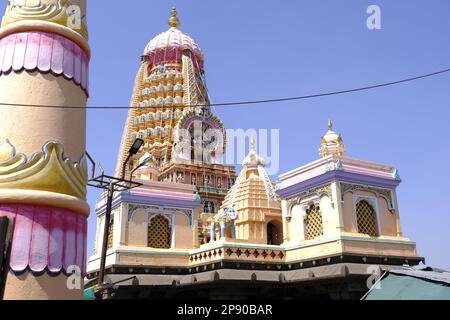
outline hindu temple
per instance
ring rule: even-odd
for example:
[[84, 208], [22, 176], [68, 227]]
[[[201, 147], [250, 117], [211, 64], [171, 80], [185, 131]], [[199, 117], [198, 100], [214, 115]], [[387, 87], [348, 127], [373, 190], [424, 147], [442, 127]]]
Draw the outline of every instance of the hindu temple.
[[[319, 141], [319, 159], [279, 175], [277, 182], [272, 181], [266, 170], [266, 160], [258, 154], [256, 136], [251, 139], [248, 154], [242, 161], [242, 170], [238, 175], [234, 167], [220, 162], [228, 143], [224, 125], [211, 109], [209, 94], [205, 79], [204, 56], [200, 47], [192, 38], [182, 31], [177, 12], [173, 9], [169, 21], [169, 29], [151, 40], [142, 52], [118, 156], [116, 174], [120, 174], [127, 159], [127, 151], [137, 138], [144, 140], [144, 146], [125, 168], [125, 175], [143, 184], [129, 191], [116, 193], [113, 200], [106, 261], [107, 279], [112, 283], [134, 276], [134, 280], [124, 281], [109, 290], [108, 298], [207, 298], [211, 299], [264, 297], [349, 299], [361, 297], [368, 289], [367, 280], [372, 274], [401, 265], [415, 265], [424, 260], [417, 255], [415, 243], [402, 234], [396, 189], [401, 182], [398, 170], [392, 166], [347, 156], [343, 136], [335, 132], [332, 121]], [[97, 220], [95, 251], [88, 261], [86, 286], [94, 285], [98, 275], [107, 200], [102, 196], [94, 209]], [[144, 166], [138, 165], [143, 156], [151, 159]]]

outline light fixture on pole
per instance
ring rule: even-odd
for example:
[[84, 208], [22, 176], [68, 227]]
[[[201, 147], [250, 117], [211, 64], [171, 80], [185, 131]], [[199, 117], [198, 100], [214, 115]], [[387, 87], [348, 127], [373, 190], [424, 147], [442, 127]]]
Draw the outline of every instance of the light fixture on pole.
[[132, 180], [133, 173], [139, 169], [140, 168], [144, 166], [148, 163], [154, 159], [154, 158], [150, 153], [146, 152], [142, 157], [140, 157], [138, 165], [130, 172], [130, 180]]
[[143, 140], [139, 138], [135, 140], [129, 150], [128, 155], [123, 164], [122, 169], [122, 174], [121, 178], [124, 179], [125, 177], [126, 166], [128, 162], [133, 155], [137, 154], [144, 143], [144, 140]]

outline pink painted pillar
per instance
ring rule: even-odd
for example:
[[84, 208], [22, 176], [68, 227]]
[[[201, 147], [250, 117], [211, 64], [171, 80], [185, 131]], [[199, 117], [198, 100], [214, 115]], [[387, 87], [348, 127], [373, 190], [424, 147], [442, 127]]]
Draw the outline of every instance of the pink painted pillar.
[[[86, 104], [88, 98], [90, 49], [88, 43], [86, 16], [86, 0], [71, 0], [57, 5], [57, 1], [23, 1], [20, 6], [9, 0], [0, 31], [0, 101], [12, 104], [0, 107], [0, 216], [15, 217], [15, 225], [10, 264], [4, 299], [83, 299], [83, 278], [86, 262], [86, 230], [89, 207], [86, 201], [87, 168], [85, 155], [86, 133]], [[62, 108], [48, 108], [29, 107], [30, 104], [44, 106], [56, 105]], [[82, 108], [72, 109], [67, 106], [78, 106]]]

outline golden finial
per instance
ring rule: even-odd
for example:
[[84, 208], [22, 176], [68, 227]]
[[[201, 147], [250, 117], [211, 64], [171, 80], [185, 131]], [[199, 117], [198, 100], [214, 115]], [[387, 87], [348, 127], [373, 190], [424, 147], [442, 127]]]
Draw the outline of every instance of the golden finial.
[[176, 28], [180, 25], [180, 21], [177, 16], [177, 11], [175, 7], [173, 7], [171, 12], [171, 16], [168, 22], [171, 27], [175, 27]]
[[329, 119], [328, 122], [328, 130], [330, 130], [331, 132], [333, 125], [331, 119]]
[[252, 136], [250, 142], [250, 146], [251, 150], [253, 150], [254, 152], [255, 148], [255, 141], [254, 136]]

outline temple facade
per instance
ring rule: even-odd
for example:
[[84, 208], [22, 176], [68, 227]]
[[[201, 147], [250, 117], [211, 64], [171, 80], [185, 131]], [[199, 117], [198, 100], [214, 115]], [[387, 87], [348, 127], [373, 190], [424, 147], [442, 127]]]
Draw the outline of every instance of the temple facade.
[[[137, 280], [122, 282], [109, 292], [112, 298], [200, 297], [205, 298], [246, 298], [259, 296], [293, 298], [320, 297], [336, 299], [357, 298], [368, 290], [367, 280], [372, 274], [404, 264], [415, 265], [424, 260], [417, 255], [415, 243], [402, 235], [396, 189], [401, 181], [397, 170], [392, 166], [354, 158], [347, 156], [342, 136], [334, 131], [330, 120], [326, 134], [321, 139], [318, 160], [280, 175], [278, 183], [272, 182], [265, 169], [265, 159], [258, 155], [253, 138], [247, 158], [243, 159], [241, 171], [237, 177], [233, 167], [220, 164], [226, 144], [225, 130], [220, 120], [212, 114], [204, 74], [204, 59], [201, 49], [189, 36], [179, 30], [180, 22], [174, 8], [169, 21], [170, 29], [150, 41], [142, 56], [117, 163], [118, 174], [127, 156], [126, 151], [137, 137], [143, 139], [146, 145], [138, 156], [151, 155], [152, 161], [137, 170], [138, 160], [132, 161], [125, 172], [144, 185], [129, 192], [117, 193], [114, 198], [107, 257], [107, 273], [110, 283], [135, 275]], [[105, 212], [105, 200], [101, 198], [96, 207], [97, 222], [96, 249], [88, 264], [88, 286], [96, 281], [100, 260], [100, 251]]]

